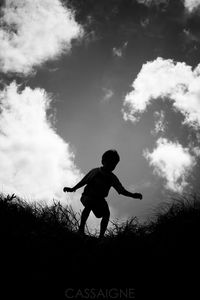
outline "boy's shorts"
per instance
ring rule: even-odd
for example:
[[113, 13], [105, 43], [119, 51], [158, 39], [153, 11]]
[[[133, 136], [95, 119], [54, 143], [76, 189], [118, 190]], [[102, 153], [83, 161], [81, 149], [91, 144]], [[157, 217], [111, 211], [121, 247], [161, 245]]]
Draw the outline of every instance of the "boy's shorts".
[[82, 195], [80, 200], [84, 207], [90, 207], [96, 217], [99, 218], [104, 217], [102, 216], [109, 212], [109, 208], [107, 203], [105, 199], [103, 198], [96, 198], [96, 199], [92, 197], [84, 195]]

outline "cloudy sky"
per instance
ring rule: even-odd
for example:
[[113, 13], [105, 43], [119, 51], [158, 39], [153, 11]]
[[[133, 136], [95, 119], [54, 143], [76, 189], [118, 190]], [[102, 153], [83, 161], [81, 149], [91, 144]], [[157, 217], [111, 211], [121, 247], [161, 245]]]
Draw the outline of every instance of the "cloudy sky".
[[72, 186], [92, 168], [100, 166], [101, 156], [106, 149], [115, 148], [119, 153], [122, 159], [114, 172], [126, 188], [143, 194], [143, 201], [135, 200], [118, 195], [115, 191], [111, 190], [108, 200], [111, 208], [112, 218], [122, 218], [134, 216], [144, 219], [151, 215], [154, 208], [168, 198], [170, 194], [198, 191], [200, 140], [200, 7], [200, 0], [36, 0], [1, 0], [0, 29], [0, 175], [1, 191], [5, 193], [15, 193], [29, 200], [44, 200], [50, 203], [53, 198], [64, 203], [71, 203], [78, 211], [81, 207], [79, 200], [81, 190], [72, 195], [62, 193], [63, 186]]

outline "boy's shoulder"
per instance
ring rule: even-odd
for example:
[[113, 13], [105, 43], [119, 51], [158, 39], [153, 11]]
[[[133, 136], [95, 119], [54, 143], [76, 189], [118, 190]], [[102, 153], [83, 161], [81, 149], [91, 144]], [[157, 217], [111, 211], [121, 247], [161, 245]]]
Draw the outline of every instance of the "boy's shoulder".
[[111, 171], [111, 176], [113, 180], [114, 181], [118, 181], [119, 180], [117, 176], [118, 175], [116, 175], [112, 172]]
[[100, 168], [97, 167], [92, 169], [88, 172], [88, 175], [92, 175], [93, 176], [99, 173], [100, 169], [99, 171]]
[[100, 168], [96, 168], [99, 170], [96, 172], [100, 172], [104, 174], [104, 175], [109, 177], [113, 179], [113, 180], [117, 179], [117, 177], [112, 171], [108, 172], [105, 172], [102, 167], [98, 167]]

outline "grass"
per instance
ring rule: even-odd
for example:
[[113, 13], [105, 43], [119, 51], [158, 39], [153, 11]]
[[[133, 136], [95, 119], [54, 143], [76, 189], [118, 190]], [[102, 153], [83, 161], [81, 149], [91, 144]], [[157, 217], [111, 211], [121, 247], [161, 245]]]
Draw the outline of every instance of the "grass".
[[1, 242], [0, 253], [1, 261], [2, 287], [9, 286], [6, 290], [6, 297], [18, 295], [27, 299], [33, 296], [37, 299], [50, 299], [54, 294], [54, 299], [66, 299], [64, 292], [67, 287], [134, 287], [136, 291], [136, 299], [146, 299], [153, 295], [154, 299], [174, 299], [170, 293], [176, 291], [180, 295], [183, 291], [183, 287], [179, 289], [180, 284], [184, 287], [184, 295], [186, 295], [186, 285], [190, 298], [194, 287], [196, 278], [195, 269], [199, 272], [200, 234], [200, 195], [193, 194], [172, 198], [171, 202], [158, 207], [150, 220], [142, 225], [135, 217], [123, 222], [113, 221], [103, 242], [98, 240], [97, 233], [90, 235], [88, 229], [86, 238], [81, 237], [77, 232], [80, 219], [80, 214], [74, 212], [72, 207], [67, 206], [63, 207], [59, 202], [55, 202], [50, 206], [34, 203], [30, 204], [14, 195], [0, 195], [0, 236]]

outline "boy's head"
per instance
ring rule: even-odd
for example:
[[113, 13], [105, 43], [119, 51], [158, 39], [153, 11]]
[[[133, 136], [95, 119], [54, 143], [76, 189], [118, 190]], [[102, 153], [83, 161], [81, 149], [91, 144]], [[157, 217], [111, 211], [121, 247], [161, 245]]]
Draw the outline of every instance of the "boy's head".
[[102, 165], [107, 169], [110, 171], [113, 171], [118, 163], [119, 163], [120, 159], [120, 157], [117, 151], [115, 150], [109, 150], [105, 152], [102, 157]]

